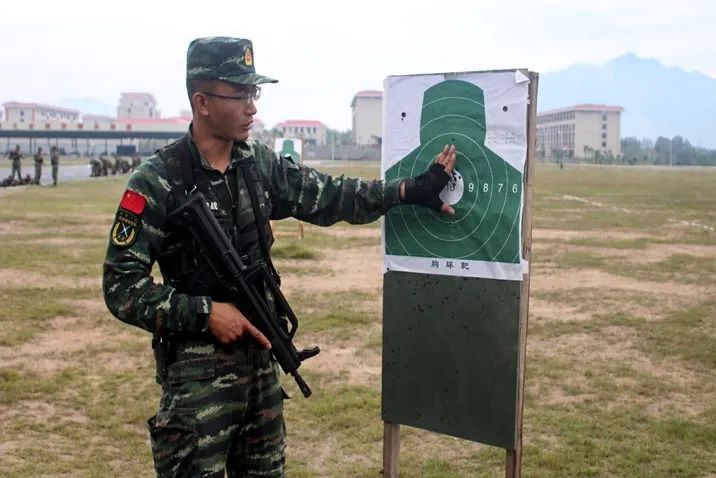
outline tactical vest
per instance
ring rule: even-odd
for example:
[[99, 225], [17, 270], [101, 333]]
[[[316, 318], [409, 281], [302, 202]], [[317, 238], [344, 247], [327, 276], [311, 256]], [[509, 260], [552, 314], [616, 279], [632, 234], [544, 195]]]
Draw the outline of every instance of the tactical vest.
[[[275, 271], [270, 260], [269, 252], [273, 239], [269, 218], [271, 208], [270, 199], [256, 169], [254, 157], [241, 159], [239, 167], [223, 176], [232, 198], [231, 208], [210, 208], [219, 222], [244, 262], [249, 263], [263, 259], [268, 263], [271, 270]], [[214, 301], [224, 301], [225, 297], [196, 242], [187, 228], [167, 223], [168, 235], [163, 244], [158, 260], [165, 284], [171, 285], [180, 292], [195, 296], [211, 296]], [[210, 178], [198, 160], [194, 159], [190, 150], [187, 138], [183, 138], [157, 151], [166, 164], [171, 192], [167, 213], [183, 202], [186, 194], [196, 188], [209, 198], [208, 190]]]

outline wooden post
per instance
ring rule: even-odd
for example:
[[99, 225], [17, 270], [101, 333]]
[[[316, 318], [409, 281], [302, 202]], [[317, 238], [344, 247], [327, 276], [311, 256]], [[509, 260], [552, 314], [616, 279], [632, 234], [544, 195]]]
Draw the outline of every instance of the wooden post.
[[[514, 450], [507, 450], [506, 457], [506, 478], [521, 478], [522, 446], [522, 436], [526, 350], [530, 284], [530, 276], [529, 272], [523, 276], [520, 293], [518, 380], [516, 411], [516, 445]], [[531, 264], [532, 218], [531, 213], [533, 198], [534, 158], [536, 147], [536, 120], [538, 81], [539, 77], [538, 73], [529, 72], [529, 99], [527, 125], [527, 156], [524, 181], [524, 201], [522, 225], [523, 258]]]
[[274, 237], [278, 238], [281, 237], [288, 237], [300, 239], [304, 239], [304, 229], [302, 221], [297, 221], [297, 229], [296, 233], [283, 231], [278, 231], [276, 226], [273, 220], [270, 221], [270, 226], [273, 232]]
[[400, 425], [388, 422], [384, 422], [383, 464], [383, 478], [399, 478], [399, 463], [400, 441]]

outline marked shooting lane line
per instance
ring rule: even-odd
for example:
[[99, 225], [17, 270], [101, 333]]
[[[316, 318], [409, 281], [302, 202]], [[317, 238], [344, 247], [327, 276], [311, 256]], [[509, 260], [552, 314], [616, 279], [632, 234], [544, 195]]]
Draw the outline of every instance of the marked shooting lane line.
[[[570, 195], [562, 195], [562, 199], [580, 202], [592, 205], [630, 214], [634, 214], [634, 211], [621, 207], [606, 205], [600, 202], [594, 201], [579, 197]], [[716, 231], [714, 227], [707, 225], [689, 221], [677, 219], [667, 218], [667, 221], [673, 223], [677, 223], [688, 226], [700, 228], [710, 231]]]
[[715, 231], [716, 229], [714, 227], [698, 223], [688, 221], [684, 220], [677, 220], [669, 218], [666, 220], [673, 223], [677, 223], [689, 226], [695, 227], [702, 228], [709, 231]]

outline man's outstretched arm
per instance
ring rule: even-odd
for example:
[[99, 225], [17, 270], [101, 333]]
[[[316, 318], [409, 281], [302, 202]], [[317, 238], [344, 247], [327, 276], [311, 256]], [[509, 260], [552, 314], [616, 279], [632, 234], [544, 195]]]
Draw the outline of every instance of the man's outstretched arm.
[[402, 204], [417, 204], [450, 214], [455, 214], [451, 207], [439, 200], [438, 194], [450, 180], [455, 161], [456, 152], [454, 147], [446, 146], [429, 170], [424, 174], [408, 179], [377, 180], [365, 181], [343, 175], [335, 177], [293, 162], [289, 159], [276, 157], [269, 148], [258, 152], [257, 164], [270, 193], [272, 205], [271, 219], [279, 219], [291, 216], [304, 221], [323, 226], [328, 226], [342, 220], [354, 224], [367, 223], [376, 220], [393, 207]]

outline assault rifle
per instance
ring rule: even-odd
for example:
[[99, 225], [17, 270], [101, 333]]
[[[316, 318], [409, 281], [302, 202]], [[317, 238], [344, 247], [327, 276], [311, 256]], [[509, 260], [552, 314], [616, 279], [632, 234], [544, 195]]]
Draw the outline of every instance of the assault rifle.
[[[200, 192], [194, 192], [188, 200], [169, 215], [173, 217], [179, 216], [181, 224], [186, 224], [199, 244], [214, 274], [235, 304], [249, 304], [250, 310], [242, 310], [247, 319], [262, 332], [271, 343], [271, 352], [285, 373], [292, 375], [303, 395], [308, 398], [312, 392], [297, 370], [303, 361], [316, 355], [321, 351], [318, 347], [297, 351], [292, 341], [298, 326], [298, 321], [264, 260], [260, 260], [248, 265], [242, 260], [207, 205], [204, 195]], [[268, 292], [275, 298], [275, 312], [268, 304], [263, 288], [256, 287], [264, 284], [268, 288]], [[284, 316], [290, 325], [290, 330], [286, 330], [283, 325]]]

